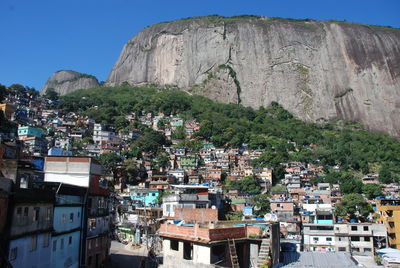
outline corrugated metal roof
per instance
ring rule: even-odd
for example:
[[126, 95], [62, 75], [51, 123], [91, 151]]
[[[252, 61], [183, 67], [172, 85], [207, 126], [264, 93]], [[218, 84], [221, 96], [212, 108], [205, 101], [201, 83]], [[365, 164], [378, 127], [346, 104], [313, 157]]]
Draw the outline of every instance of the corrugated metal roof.
[[284, 262], [279, 266], [287, 268], [291, 267], [302, 268], [319, 268], [342, 267], [357, 267], [356, 263], [351, 259], [350, 253], [318, 252], [283, 252], [284, 256]]

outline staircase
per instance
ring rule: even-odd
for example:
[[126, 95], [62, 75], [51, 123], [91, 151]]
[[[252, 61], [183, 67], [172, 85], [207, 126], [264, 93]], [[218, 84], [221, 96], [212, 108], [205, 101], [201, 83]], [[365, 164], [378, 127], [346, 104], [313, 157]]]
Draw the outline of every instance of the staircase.
[[232, 268], [240, 268], [239, 261], [238, 263], [238, 258], [236, 250], [235, 241], [233, 240], [228, 239], [228, 243], [230, 255], [232, 264]]
[[270, 239], [266, 238], [268, 239], [262, 239], [261, 247], [259, 252], [257, 264], [257, 267], [259, 267], [264, 264], [265, 264], [269, 257], [270, 253]]

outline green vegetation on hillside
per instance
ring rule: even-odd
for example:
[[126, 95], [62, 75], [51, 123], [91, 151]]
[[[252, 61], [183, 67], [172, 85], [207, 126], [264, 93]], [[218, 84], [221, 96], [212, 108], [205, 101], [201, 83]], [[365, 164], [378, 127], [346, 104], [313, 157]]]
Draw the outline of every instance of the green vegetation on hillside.
[[[261, 107], [257, 110], [239, 105], [218, 103], [199, 96], [191, 96], [183, 91], [171, 90], [158, 90], [153, 88], [137, 87], [130, 87], [126, 85], [118, 87], [102, 87], [77, 91], [62, 97], [60, 107], [68, 111], [80, 112], [89, 116], [99, 122], [111, 125], [119, 129], [132, 127], [124, 120], [124, 115], [134, 112], [138, 115], [145, 113], [156, 113], [161, 112], [167, 115], [176, 115], [186, 119], [196, 119], [200, 124], [200, 131], [196, 133], [195, 138], [209, 140], [217, 146], [226, 146], [237, 147], [247, 143], [249, 148], [266, 150], [257, 162], [257, 166], [276, 166], [281, 161], [295, 161], [310, 162], [330, 166], [339, 165], [342, 171], [363, 173], [378, 172], [384, 165], [386, 172], [382, 177], [391, 181], [399, 179], [400, 171], [400, 142], [388, 135], [369, 132], [363, 129], [358, 123], [337, 121], [324, 124], [318, 124], [306, 123], [294, 118], [291, 114], [276, 103], [272, 103], [268, 108]], [[147, 148], [147, 143], [135, 145], [133, 149]], [[148, 145], [156, 152], [156, 147]]]

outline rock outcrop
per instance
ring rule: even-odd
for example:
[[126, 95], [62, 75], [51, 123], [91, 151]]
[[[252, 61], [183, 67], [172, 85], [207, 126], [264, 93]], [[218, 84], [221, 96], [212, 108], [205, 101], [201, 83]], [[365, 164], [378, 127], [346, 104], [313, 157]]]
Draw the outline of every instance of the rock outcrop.
[[238, 103], [256, 108], [269, 105], [273, 101], [277, 102], [300, 119], [314, 122], [339, 118], [351, 121], [358, 121], [371, 130], [389, 133], [400, 138], [400, 29], [354, 24], [341, 22], [280, 19], [248, 16], [227, 18], [212, 16], [181, 20], [147, 27], [135, 36], [126, 44], [107, 81], [107, 85], [118, 85], [126, 81], [132, 85], [153, 84], [165, 87], [175, 87], [196, 94], [202, 95], [221, 102]]
[[79, 89], [83, 89], [94, 88], [99, 86], [99, 82], [94, 76], [81, 73], [69, 70], [62, 70], [58, 71], [52, 75], [41, 90], [41, 94], [45, 93], [47, 89], [52, 88], [60, 95], [64, 95], [70, 93]]

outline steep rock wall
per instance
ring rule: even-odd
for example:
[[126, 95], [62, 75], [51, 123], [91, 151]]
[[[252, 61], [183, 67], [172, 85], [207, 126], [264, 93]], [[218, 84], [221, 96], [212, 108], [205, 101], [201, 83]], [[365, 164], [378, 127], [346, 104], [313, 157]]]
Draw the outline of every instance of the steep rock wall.
[[400, 30], [380, 27], [333, 22], [278, 20], [266, 18], [232, 19], [231, 18], [212, 20], [206, 17], [190, 19], [147, 27], [135, 36], [125, 45], [119, 58], [108, 77], [107, 85], [118, 85], [126, 81], [132, 85], [153, 84], [161, 86], [172, 86], [222, 102], [237, 103], [256, 108], [269, 105], [272, 101], [276, 101], [300, 119], [312, 122], [337, 118], [359, 122], [371, 130], [385, 132], [400, 138]]
[[79, 89], [85, 89], [98, 87], [99, 83], [97, 79], [93, 76], [73, 71], [67, 70], [62, 70], [53, 74], [46, 83], [41, 90], [41, 94], [45, 93], [47, 89], [52, 88], [60, 95], [64, 95], [70, 93]]

